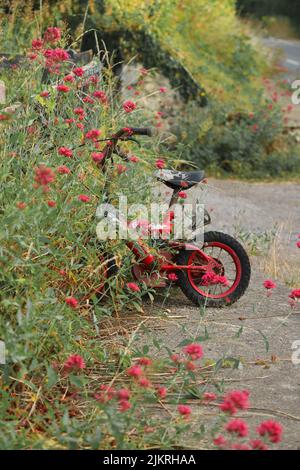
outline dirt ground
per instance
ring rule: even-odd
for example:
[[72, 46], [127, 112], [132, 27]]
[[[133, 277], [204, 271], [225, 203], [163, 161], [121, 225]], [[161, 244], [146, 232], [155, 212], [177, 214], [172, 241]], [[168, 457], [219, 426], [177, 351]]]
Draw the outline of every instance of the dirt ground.
[[[267, 297], [266, 291], [262, 285], [267, 276], [262, 270], [261, 258], [267, 254], [260, 254], [260, 256], [251, 256], [252, 276], [250, 286], [246, 294], [235, 305], [221, 310], [215, 309], [207, 309], [204, 316], [200, 316], [199, 309], [191, 304], [177, 289], [173, 289], [170, 297], [163, 307], [170, 318], [159, 330], [155, 330], [155, 336], [171, 349], [178, 350], [178, 345], [184, 338], [201, 335], [206, 327], [211, 339], [203, 343], [205, 356], [212, 359], [218, 359], [222, 356], [240, 358], [242, 366], [235, 370], [223, 368], [219, 375], [225, 379], [226, 389], [250, 389], [252, 409], [247, 412], [249, 422], [255, 424], [259, 421], [273, 418], [278, 420], [285, 426], [284, 438], [281, 449], [300, 449], [300, 365], [294, 365], [291, 360], [293, 343], [300, 340], [300, 304], [292, 310], [288, 302], [290, 287], [280, 282], [271, 297]], [[213, 220], [211, 228], [224, 231], [234, 235], [248, 231], [260, 237], [262, 233], [271, 231], [277, 223], [282, 229], [276, 235], [278, 245], [283, 247], [289, 263], [293, 265], [293, 273], [297, 272], [298, 285], [293, 287], [300, 287], [300, 251], [296, 246], [297, 235], [300, 231], [300, 213], [299, 208], [300, 184], [290, 183], [253, 183], [212, 180], [208, 186], [205, 198]], [[214, 414], [197, 407], [194, 403], [200, 418], [205, 422]], [[279, 263], [278, 270], [284, 265]]]

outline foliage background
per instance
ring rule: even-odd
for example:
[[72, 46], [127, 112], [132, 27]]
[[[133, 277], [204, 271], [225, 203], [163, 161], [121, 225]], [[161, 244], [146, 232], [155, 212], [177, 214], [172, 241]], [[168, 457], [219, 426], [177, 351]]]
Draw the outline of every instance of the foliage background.
[[[129, 335], [125, 328], [124, 342], [103, 342], [102, 319], [123, 313], [143, 311], [142, 296], [146, 290], [134, 296], [125, 289], [126, 282], [131, 279], [131, 261], [122, 242], [112, 243], [104, 248], [115, 256], [121, 272], [111, 280], [105, 303], [100, 301], [94, 293], [101, 280], [101, 250], [95, 238], [95, 208], [101, 200], [104, 181], [91, 159], [91, 149], [75, 150], [73, 159], [67, 162], [71, 171], [70, 175], [57, 175], [49, 194], [34, 186], [35, 168], [43, 163], [54, 170], [65, 161], [56, 151], [59, 146], [78, 146], [83, 136], [79, 129], [66, 127], [64, 119], [71, 115], [80, 98], [77, 93], [59, 99], [57, 105], [55, 93], [44, 103], [48, 122], [47, 129], [38, 123], [39, 112], [36, 97], [42, 90], [41, 79], [42, 67], [31, 63], [17, 69], [1, 71], [1, 77], [8, 85], [8, 105], [20, 100], [23, 105], [21, 114], [1, 123], [1, 193], [0, 262], [1, 266], [0, 335], [7, 348], [7, 362], [1, 371], [0, 410], [0, 448], [98, 448], [103, 427], [105, 444], [110, 449], [113, 435], [123, 449], [131, 445], [125, 430], [131, 429], [125, 417], [117, 428], [111, 414], [106, 415], [90, 398], [95, 389], [84, 378], [72, 377], [69, 381], [56, 372], [71, 352], [81, 354], [88, 365], [90, 373], [103, 365], [111, 371], [126, 369], [137, 352], [127, 342]], [[47, 26], [58, 25], [65, 29], [65, 43], [79, 48], [80, 41], [73, 41], [87, 29], [97, 27], [103, 35], [116, 41], [128, 59], [134, 54], [148, 66], [155, 66], [177, 71], [176, 83], [185, 87], [188, 104], [179, 110], [173, 130], [178, 139], [175, 147], [169, 149], [155, 141], [136, 151], [141, 163], [137, 166], [131, 164], [126, 174], [119, 175], [116, 167], [112, 168], [113, 191], [127, 194], [132, 202], [147, 201], [149, 176], [159, 155], [168, 158], [172, 167], [173, 156], [190, 158], [199, 166], [211, 166], [211, 171], [250, 176], [255, 167], [258, 175], [270, 173], [270, 161], [274, 166], [273, 175], [299, 170], [299, 160], [281, 139], [282, 117], [276, 108], [266, 119], [265, 111], [267, 104], [259, 77], [266, 69], [263, 58], [254, 47], [235, 14], [235, 3], [230, 0], [162, 0], [89, 2], [89, 9], [85, 17], [86, 3], [70, 1], [44, 3], [41, 11], [32, 8], [33, 3], [14, 0], [1, 6], [1, 48], [12, 53], [26, 53], [33, 38], [40, 37]], [[109, 107], [98, 106], [87, 113], [86, 124], [100, 129], [105, 136], [126, 125], [149, 124], [154, 117], [141, 107], [129, 117], [122, 112], [122, 95], [113, 93], [114, 79], [110, 65], [100, 85], [109, 98]], [[190, 99], [197, 89], [209, 98], [209, 106], [202, 110]], [[80, 299], [79, 308], [73, 311], [65, 302], [65, 297], [70, 295]], [[260, 134], [254, 133], [250, 112], [254, 113]], [[82, 192], [91, 197], [88, 205], [77, 200]], [[142, 432], [143, 440], [138, 444], [141, 448], [150, 445]], [[85, 406], [76, 402], [78, 389]], [[162, 432], [165, 436], [170, 424], [167, 420]], [[48, 207], [49, 199], [56, 201], [56, 207]], [[152, 421], [145, 410], [145, 425]], [[165, 447], [175, 441], [165, 440]], [[145, 41], [144, 45], [137, 43], [142, 37]]]

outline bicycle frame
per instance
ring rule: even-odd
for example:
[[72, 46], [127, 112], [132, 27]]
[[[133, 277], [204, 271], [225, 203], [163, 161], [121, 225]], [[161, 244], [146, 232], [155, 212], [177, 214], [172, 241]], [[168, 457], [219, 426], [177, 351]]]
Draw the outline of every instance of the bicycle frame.
[[[192, 265], [177, 265], [166, 258], [161, 252], [159, 256], [151, 254], [150, 247], [143, 242], [139, 237], [137, 240], [126, 240], [125, 242], [128, 248], [133, 253], [135, 258], [138, 263], [143, 265], [144, 269], [149, 272], [157, 271], [160, 273], [168, 273], [180, 270], [189, 271], [198, 271], [203, 273], [212, 271], [213, 268], [220, 266], [218, 262], [203, 251], [198, 247], [190, 243], [172, 241], [168, 241], [168, 246], [175, 249], [176, 251], [183, 250], [187, 250], [196, 251], [203, 261], [203, 265], [196, 266]], [[133, 140], [131, 136], [135, 134], [142, 135], [150, 135], [140, 133], [147, 130], [143, 129], [125, 128], [116, 133], [108, 142], [102, 151], [104, 155], [102, 162], [98, 164], [105, 174], [107, 171], [107, 162], [109, 158], [113, 162], [113, 154], [117, 155], [128, 162], [128, 156], [118, 147], [118, 140]], [[169, 209], [164, 218], [162, 226], [157, 229], [163, 235], [164, 232], [170, 235], [172, 232], [173, 226], [172, 222], [174, 218], [174, 213], [171, 209], [173, 205], [177, 203], [180, 189], [174, 189], [169, 205]], [[104, 216], [111, 219], [115, 223], [119, 224], [125, 228], [129, 228], [124, 223], [120, 215], [115, 213], [111, 214], [108, 208]], [[104, 201], [109, 204], [109, 186], [106, 179], [104, 190]]]

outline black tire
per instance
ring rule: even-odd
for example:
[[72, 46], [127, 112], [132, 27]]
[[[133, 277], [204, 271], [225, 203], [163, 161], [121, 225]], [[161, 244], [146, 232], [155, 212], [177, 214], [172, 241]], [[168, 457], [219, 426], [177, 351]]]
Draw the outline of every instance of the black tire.
[[119, 269], [116, 263], [114, 256], [110, 253], [106, 253], [101, 256], [102, 260], [103, 261], [101, 262], [106, 261], [106, 279], [103, 285], [103, 289], [100, 291], [96, 293], [96, 297], [100, 300], [104, 299], [105, 298], [110, 297], [110, 288], [109, 279], [118, 275]]
[[[232, 292], [224, 298], [214, 299], [201, 294], [194, 288], [189, 279], [187, 271], [177, 271], [178, 280], [178, 284], [182, 291], [188, 299], [198, 306], [205, 306], [209, 307], [220, 308], [231, 305], [237, 301], [245, 292], [249, 284], [251, 273], [251, 268], [249, 258], [245, 250], [239, 242], [232, 237], [221, 232], [213, 231], [204, 233], [204, 248], [206, 243], [217, 242], [227, 246], [234, 251], [237, 256], [240, 263], [241, 276], [239, 281], [233, 292]], [[183, 250], [178, 253], [176, 261], [178, 265], [187, 265], [189, 257], [191, 256], [191, 251], [187, 250]]]

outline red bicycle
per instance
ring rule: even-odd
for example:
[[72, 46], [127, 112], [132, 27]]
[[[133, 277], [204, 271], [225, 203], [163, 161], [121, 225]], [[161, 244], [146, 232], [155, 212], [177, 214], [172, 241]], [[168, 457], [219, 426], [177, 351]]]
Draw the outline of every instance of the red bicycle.
[[[250, 280], [251, 270], [249, 258], [246, 252], [239, 242], [229, 235], [215, 231], [204, 232], [203, 246], [199, 247], [194, 244], [194, 240], [184, 241], [178, 241], [161, 239], [159, 243], [155, 240], [156, 254], [153, 254], [153, 246], [141, 239], [125, 241], [128, 247], [133, 253], [136, 261], [132, 268], [133, 277], [139, 282], [143, 282], [150, 287], [164, 287], [171, 283], [177, 284], [188, 299], [197, 305], [205, 305], [211, 307], [221, 307], [230, 305], [237, 301], [245, 292]], [[156, 174], [157, 178], [173, 190], [168, 212], [165, 216], [162, 226], [156, 229], [162, 234], [166, 228], [171, 232], [174, 215], [172, 208], [178, 201], [180, 191], [189, 189], [205, 181], [203, 171], [183, 172], [163, 169]], [[114, 153], [126, 161], [130, 158], [118, 145], [118, 141], [135, 141], [134, 136], [152, 136], [152, 131], [148, 128], [123, 128], [110, 138], [102, 151], [104, 156], [99, 165], [103, 171], [107, 172], [107, 162], [113, 160]], [[106, 264], [106, 278], [115, 274], [116, 266], [111, 258]], [[110, 203], [108, 183], [105, 183], [104, 196], [105, 202]], [[204, 225], [210, 224], [211, 220], [209, 215], [205, 210]], [[107, 211], [104, 216], [109, 218], [111, 214]]]

